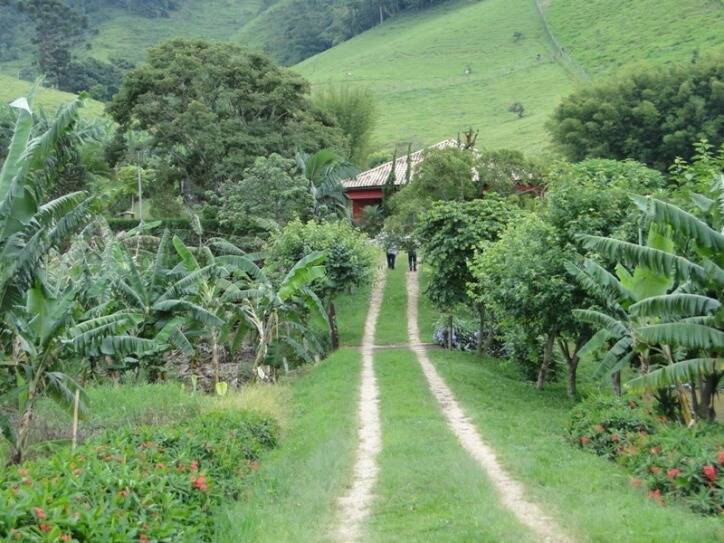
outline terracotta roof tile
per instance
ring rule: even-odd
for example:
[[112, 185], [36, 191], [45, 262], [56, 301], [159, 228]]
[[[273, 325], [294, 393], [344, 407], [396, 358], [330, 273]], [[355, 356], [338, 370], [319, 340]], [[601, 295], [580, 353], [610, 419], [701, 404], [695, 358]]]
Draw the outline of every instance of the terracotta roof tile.
[[[387, 179], [392, 168], [392, 161], [380, 165], [370, 170], [360, 173], [354, 178], [342, 181], [345, 190], [350, 190], [382, 187]], [[396, 185], [403, 185], [405, 182], [405, 177], [407, 166], [407, 155], [398, 158], [395, 163]], [[454, 139], [449, 139], [429, 147], [428, 149], [445, 149], [459, 146], [458, 141]], [[422, 161], [423, 155], [425, 150], [420, 150], [410, 155], [410, 159], [413, 171], [416, 166]]]

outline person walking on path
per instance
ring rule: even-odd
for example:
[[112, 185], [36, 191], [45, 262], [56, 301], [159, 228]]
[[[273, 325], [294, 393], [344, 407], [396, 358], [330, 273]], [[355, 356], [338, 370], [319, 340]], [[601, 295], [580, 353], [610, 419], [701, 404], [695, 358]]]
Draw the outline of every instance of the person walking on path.
[[387, 257], [388, 269], [393, 270], [395, 269], [396, 258], [398, 253], [397, 245], [393, 241], [388, 245], [387, 252]]
[[404, 240], [404, 248], [408, 255], [408, 267], [410, 272], [417, 272], [417, 243], [415, 239], [411, 236], [407, 236]]
[[417, 255], [416, 248], [412, 247], [408, 252], [408, 259], [409, 271], [412, 272], [416, 272], [417, 270]]

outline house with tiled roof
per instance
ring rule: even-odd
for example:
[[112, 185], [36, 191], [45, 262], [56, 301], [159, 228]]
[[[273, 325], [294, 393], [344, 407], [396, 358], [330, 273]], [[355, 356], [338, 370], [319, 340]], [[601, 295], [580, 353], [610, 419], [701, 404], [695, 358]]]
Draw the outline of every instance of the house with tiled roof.
[[[383, 196], [383, 187], [390, 174], [393, 167], [395, 168], [395, 184], [399, 186], [405, 185], [408, 157], [404, 155], [394, 161], [390, 161], [367, 171], [360, 173], [356, 177], [342, 181], [346, 197], [351, 201], [352, 209], [352, 216], [355, 221], [360, 220], [364, 207], [381, 205]], [[460, 148], [460, 143], [455, 139], [449, 139], [429, 147], [428, 149], [435, 149]], [[415, 168], [422, 162], [425, 149], [413, 153], [409, 156], [411, 168], [414, 176]]]

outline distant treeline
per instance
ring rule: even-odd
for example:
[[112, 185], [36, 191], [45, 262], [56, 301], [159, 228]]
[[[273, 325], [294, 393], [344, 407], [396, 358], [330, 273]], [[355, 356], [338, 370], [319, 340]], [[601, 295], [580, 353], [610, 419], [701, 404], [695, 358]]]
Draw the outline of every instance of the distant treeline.
[[290, 65], [330, 48], [379, 24], [388, 18], [402, 12], [423, 9], [444, 3], [448, 0], [350, 0], [342, 2], [338, 0], [289, 0], [277, 4], [267, 15], [269, 19], [274, 21], [267, 46], [267, 52], [284, 64]]

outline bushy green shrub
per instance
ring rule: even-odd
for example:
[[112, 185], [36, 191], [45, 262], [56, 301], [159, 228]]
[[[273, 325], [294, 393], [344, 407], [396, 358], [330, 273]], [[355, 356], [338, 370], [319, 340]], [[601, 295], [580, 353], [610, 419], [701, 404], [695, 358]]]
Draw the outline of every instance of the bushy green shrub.
[[238, 498], [244, 476], [254, 469], [261, 453], [276, 444], [277, 425], [269, 419], [250, 413], [217, 412], [171, 427], [146, 427], [110, 432], [72, 452], [68, 450], [46, 459], [11, 468], [0, 475], [0, 539], [28, 541], [103, 541], [107, 542], [172, 541], [210, 541], [213, 535], [215, 508], [226, 498]]
[[680, 499], [697, 513], [715, 515], [724, 513], [724, 450], [721, 427], [714, 424], [703, 424], [693, 428], [688, 428], [656, 416], [652, 410], [636, 401], [612, 397], [601, 397], [587, 400], [572, 410], [568, 429], [570, 438], [577, 446], [613, 460], [627, 468], [632, 474], [631, 482], [634, 486], [646, 488], [650, 497], [663, 505], [667, 499]]

